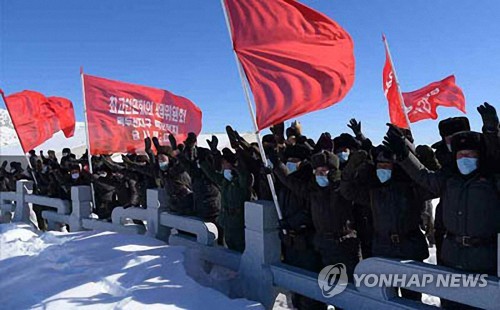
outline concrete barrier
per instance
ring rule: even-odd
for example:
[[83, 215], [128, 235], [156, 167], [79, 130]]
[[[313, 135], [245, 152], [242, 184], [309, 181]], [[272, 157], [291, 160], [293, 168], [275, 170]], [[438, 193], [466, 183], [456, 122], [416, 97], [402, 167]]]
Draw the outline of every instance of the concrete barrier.
[[9, 223], [12, 221], [13, 215], [15, 211], [16, 205], [16, 192], [0, 192], [0, 223]]
[[[480, 275], [467, 273], [454, 269], [412, 261], [401, 261], [374, 257], [363, 260], [356, 266], [355, 273], [359, 275], [364, 274], [387, 275], [396, 274], [409, 280], [412, 276], [422, 280], [427, 275], [426, 285], [422, 287], [413, 286], [401, 286], [410, 290], [435, 296], [460, 303], [484, 309], [498, 309], [500, 302], [500, 279], [496, 277], [488, 277], [486, 286], [465, 287], [458, 285], [447, 285], [451, 287], [443, 287], [443, 283], [452, 283], [452, 275], [462, 274], [465, 277], [477, 277]], [[361, 281], [361, 285], [357, 289], [365, 295], [371, 296], [379, 300], [388, 301], [395, 297], [395, 290], [390, 287], [382, 286], [366, 286], [365, 281]], [[432, 279], [428, 276], [432, 274]]]

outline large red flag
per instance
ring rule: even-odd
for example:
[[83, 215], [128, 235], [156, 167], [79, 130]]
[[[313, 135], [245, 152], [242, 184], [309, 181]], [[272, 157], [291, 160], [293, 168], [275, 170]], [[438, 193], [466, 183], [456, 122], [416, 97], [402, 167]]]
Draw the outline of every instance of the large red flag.
[[65, 98], [55, 97], [46, 97], [42, 94], [34, 91], [27, 90], [7, 96], [6, 97], [0, 89], [0, 92], [4, 100], [23, 149], [25, 153], [41, 144], [53, 136], [53, 134], [61, 130], [67, 138], [73, 136], [75, 127], [75, 119], [73, 106], [71, 101]]
[[168, 143], [168, 135], [172, 134], [182, 143], [189, 132], [200, 133], [201, 129], [202, 112], [197, 106], [187, 99], [173, 94], [165, 90], [111, 80], [83, 74], [90, 145], [90, 154], [131, 153], [144, 151], [144, 138], [157, 136], [162, 143]]
[[[387, 98], [389, 106], [390, 122], [400, 128], [404, 128], [409, 129], [409, 125], [403, 109], [403, 104], [401, 101], [401, 97], [399, 93], [396, 77], [393, 66], [389, 51], [387, 45], [385, 45], [386, 61], [383, 70], [383, 86], [385, 97]], [[386, 39], [384, 35], [383, 37], [384, 43], [386, 43]]]
[[465, 113], [465, 98], [463, 92], [455, 83], [455, 79], [454, 74], [440, 81], [432, 83], [418, 90], [411, 92], [403, 93], [404, 100], [405, 104], [409, 111], [408, 114], [409, 120], [413, 123], [425, 119], [437, 119], [438, 116], [436, 111], [437, 106], [454, 107]]
[[262, 129], [306, 113], [328, 107], [342, 100], [353, 85], [355, 68], [352, 39], [344, 29], [327, 17], [294, 0], [224, 0], [230, 21], [234, 48], [246, 74], [255, 99], [258, 129]]

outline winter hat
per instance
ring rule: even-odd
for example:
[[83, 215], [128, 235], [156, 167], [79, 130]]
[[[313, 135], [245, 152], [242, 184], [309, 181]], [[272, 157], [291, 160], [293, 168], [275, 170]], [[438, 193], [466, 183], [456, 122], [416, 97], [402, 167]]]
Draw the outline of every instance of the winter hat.
[[394, 160], [394, 155], [392, 151], [387, 147], [384, 145], [380, 145], [376, 147], [371, 151], [371, 152], [375, 162], [393, 162]]
[[309, 158], [311, 154], [310, 150], [307, 146], [298, 144], [295, 145], [287, 147], [284, 153], [286, 159], [287, 158], [297, 158], [301, 160], [303, 160]]
[[237, 159], [235, 154], [228, 148], [224, 148], [222, 151], [222, 158], [228, 162], [233, 165], [236, 163]]
[[440, 121], [439, 124], [439, 131], [442, 138], [444, 138], [448, 136], [450, 136], [458, 132], [467, 131], [471, 131], [469, 121], [466, 117], [453, 117]]
[[334, 142], [331, 137], [330, 133], [326, 132], [324, 133], [322, 133], [316, 144], [316, 149], [318, 152], [324, 150], [329, 151], [333, 151], [334, 149]]
[[346, 133], [344, 133], [339, 136], [335, 138], [334, 137], [333, 143], [336, 151], [342, 148], [348, 148], [351, 150], [356, 150], [360, 148], [361, 146], [359, 142], [351, 135]]
[[335, 169], [338, 170], [340, 165], [340, 163], [339, 159], [336, 155], [331, 152], [327, 151], [322, 151], [322, 152], [314, 154], [311, 159], [312, 164], [313, 168], [317, 168], [320, 167], [325, 166], [331, 169]]
[[262, 141], [263, 143], [276, 144], [276, 140], [274, 136], [275, 135], [270, 134], [269, 134], [262, 136]]
[[69, 148], [63, 148], [62, 153], [69, 153], [67, 154], [71, 153], [71, 150]]
[[455, 153], [462, 150], [470, 150], [481, 151], [482, 147], [482, 134], [477, 132], [469, 131], [464, 131], [456, 133], [452, 136], [451, 143], [451, 147], [453, 152]]

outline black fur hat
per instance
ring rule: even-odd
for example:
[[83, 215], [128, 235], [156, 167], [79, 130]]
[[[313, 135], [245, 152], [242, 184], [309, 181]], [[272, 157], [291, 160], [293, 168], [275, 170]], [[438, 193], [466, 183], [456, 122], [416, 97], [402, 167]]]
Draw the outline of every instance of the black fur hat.
[[477, 132], [469, 131], [464, 131], [456, 133], [452, 136], [451, 144], [452, 152], [456, 153], [457, 152], [463, 150], [472, 150], [481, 151], [482, 147], [482, 134]]
[[450, 136], [458, 132], [467, 131], [471, 131], [469, 121], [466, 117], [453, 117], [440, 121], [439, 124], [439, 131], [442, 138], [444, 138], [448, 136]]
[[331, 169], [335, 169], [338, 170], [340, 165], [340, 163], [339, 159], [336, 155], [331, 152], [327, 151], [322, 151], [322, 152], [314, 154], [311, 159], [312, 164], [313, 168], [317, 168], [320, 167], [325, 166]]

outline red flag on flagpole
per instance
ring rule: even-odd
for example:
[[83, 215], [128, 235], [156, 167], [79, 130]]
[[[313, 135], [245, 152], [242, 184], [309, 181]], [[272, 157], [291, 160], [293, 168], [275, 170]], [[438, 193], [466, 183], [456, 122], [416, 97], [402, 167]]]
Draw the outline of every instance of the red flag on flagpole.
[[348, 33], [334, 21], [295, 0], [224, 0], [229, 17], [234, 49], [242, 65], [250, 85], [255, 100], [258, 128], [260, 130], [300, 115], [328, 107], [342, 100], [353, 85], [355, 64], [352, 39]]
[[403, 109], [403, 100], [400, 92], [398, 83], [392, 60], [385, 35], [382, 40], [384, 41], [386, 58], [385, 64], [383, 70], [383, 88], [385, 96], [388, 101], [389, 106], [390, 122], [397, 127], [402, 128], [409, 129], [409, 124], [407, 118]]
[[200, 133], [202, 125], [202, 112], [196, 105], [186, 98], [175, 95], [165, 90], [133, 84], [121, 82], [83, 74], [84, 91], [89, 135], [90, 155], [117, 153], [135, 153], [144, 150], [144, 138], [157, 136], [162, 143], [168, 143], [168, 135], [173, 134], [180, 141], [184, 141], [189, 132]]
[[6, 97], [0, 89], [0, 92], [4, 100], [23, 149], [25, 153], [33, 149], [52, 137], [54, 133], [62, 130], [66, 138], [73, 137], [75, 126], [75, 119], [73, 106], [71, 101], [65, 98], [57, 97], [46, 97], [42, 94], [34, 91], [27, 90], [7, 96]]
[[461, 88], [455, 84], [455, 76], [452, 75], [440, 81], [432, 83], [418, 90], [411, 92], [403, 93], [404, 103], [409, 110], [408, 114], [409, 120], [413, 123], [425, 119], [437, 119], [438, 115], [436, 110], [438, 106], [450, 107], [454, 107], [465, 113], [465, 98]]

